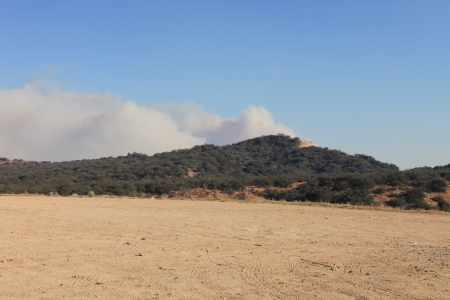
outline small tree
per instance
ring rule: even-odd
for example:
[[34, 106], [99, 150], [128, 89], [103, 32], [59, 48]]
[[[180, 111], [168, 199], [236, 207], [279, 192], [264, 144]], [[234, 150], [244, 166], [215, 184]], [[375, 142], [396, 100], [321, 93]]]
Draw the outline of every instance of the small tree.
[[438, 208], [442, 211], [450, 212], [450, 203], [447, 201], [441, 196], [437, 196], [430, 199], [436, 202], [437, 202]]
[[437, 179], [430, 181], [428, 184], [428, 189], [432, 192], [437, 192], [444, 193], [446, 190], [447, 185], [445, 181], [441, 179]]
[[401, 194], [401, 198], [402, 196], [408, 204], [417, 204], [421, 202], [425, 199], [425, 195], [422, 189], [418, 188], [412, 188], [414, 189], [410, 189], [405, 192]]

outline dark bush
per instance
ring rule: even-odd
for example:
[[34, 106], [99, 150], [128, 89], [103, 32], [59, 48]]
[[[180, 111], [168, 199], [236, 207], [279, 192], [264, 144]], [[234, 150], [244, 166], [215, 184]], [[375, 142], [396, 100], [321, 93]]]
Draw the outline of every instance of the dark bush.
[[412, 188], [414, 189], [410, 189], [400, 195], [403, 197], [407, 203], [412, 204], [414, 204], [419, 203], [423, 201], [425, 197], [424, 191], [422, 189], [418, 188]]
[[449, 180], [450, 180], [450, 171], [440, 171], [439, 174], [442, 178]]
[[72, 195], [75, 191], [73, 184], [69, 183], [63, 183], [65, 184], [60, 184], [56, 189], [56, 191], [59, 195], [64, 196], [68, 196]]
[[421, 209], [430, 210], [431, 208], [431, 206], [427, 203], [423, 201], [416, 203], [412, 205], [410, 205], [406, 208], [409, 209]]
[[293, 178], [290, 178], [286, 176], [282, 176], [275, 179], [274, 179], [273, 183], [274, 187], [285, 188], [287, 188], [291, 186], [295, 181]]
[[438, 207], [439, 207], [441, 211], [450, 212], [450, 204], [449, 202], [444, 200], [443, 202], [438, 203]]
[[446, 190], [447, 185], [445, 181], [441, 179], [436, 179], [429, 182], [427, 187], [431, 192], [435, 192], [444, 193]]
[[169, 182], [161, 182], [154, 186], [153, 191], [153, 193], [158, 195], [169, 194], [174, 190], [175, 190], [175, 186], [173, 183]]
[[367, 190], [373, 188], [375, 185], [375, 181], [371, 178], [367, 176], [359, 175], [357, 176], [355, 176], [352, 178], [350, 180], [351, 187], [354, 188], [363, 190]]
[[332, 201], [334, 203], [338, 203], [345, 204], [347, 203], [353, 205], [374, 205], [374, 201], [373, 197], [368, 190], [364, 189], [352, 189], [345, 193], [339, 195], [335, 197]]
[[386, 187], [379, 187], [375, 189], [371, 192], [374, 194], [382, 194], [386, 192], [386, 190], [387, 192]]
[[439, 196], [436, 196], [430, 199], [433, 201], [439, 203], [445, 201], [445, 200], [442, 196], [438, 195]]
[[386, 202], [385, 203], [389, 206], [396, 208], [399, 207], [404, 208], [408, 205], [407, 204], [405, 200], [406, 199], [399, 197], [401, 198], [395, 198]]
[[337, 180], [339, 181], [335, 181], [332, 187], [333, 190], [336, 191], [343, 191], [349, 188], [350, 188], [350, 183], [348, 181], [344, 180]]
[[383, 175], [383, 179], [382, 179], [384, 184], [392, 186], [397, 186], [407, 181], [405, 176], [404, 173], [400, 172], [393, 172], [385, 175]]
[[261, 177], [253, 180], [253, 184], [259, 187], [264, 187], [264, 188], [268, 187], [273, 186], [273, 180], [267, 177]]
[[278, 189], [266, 189], [264, 192], [264, 198], [271, 200], [282, 200], [285, 195]]
[[[317, 202], [330, 202], [332, 197], [332, 193], [327, 187], [313, 186], [309, 186], [309, 191], [304, 194], [304, 198], [306, 201]], [[306, 187], [307, 184], [302, 185]]]
[[437, 202], [437, 207], [442, 211], [450, 212], [450, 203], [447, 201], [441, 196], [437, 196], [430, 199], [436, 202]]
[[318, 178], [318, 182], [317, 184], [322, 187], [332, 187], [335, 183], [336, 179], [330, 175], [323, 175]]

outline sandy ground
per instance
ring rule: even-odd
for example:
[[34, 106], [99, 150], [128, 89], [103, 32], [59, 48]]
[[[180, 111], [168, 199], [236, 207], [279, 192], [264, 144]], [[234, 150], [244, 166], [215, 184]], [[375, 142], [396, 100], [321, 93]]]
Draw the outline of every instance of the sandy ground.
[[220, 202], [206, 201], [20, 196], [0, 196], [0, 299], [92, 299], [324, 299], [450, 299], [450, 215], [443, 215], [361, 210], [286, 204]]

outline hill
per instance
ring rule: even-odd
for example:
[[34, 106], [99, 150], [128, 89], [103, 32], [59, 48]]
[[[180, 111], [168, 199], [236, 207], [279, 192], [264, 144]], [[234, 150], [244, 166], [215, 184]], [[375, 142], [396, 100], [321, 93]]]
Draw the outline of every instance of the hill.
[[219, 194], [244, 200], [249, 194], [274, 200], [346, 203], [361, 205], [374, 205], [379, 199], [391, 206], [406, 208], [430, 208], [437, 207], [443, 210], [450, 210], [446, 188], [450, 179], [450, 165], [432, 168], [419, 168], [400, 172], [395, 165], [380, 162], [367, 155], [349, 155], [343, 152], [315, 146], [310, 144], [306, 148], [300, 139], [281, 135], [272, 135], [255, 138], [227, 146], [202, 145], [191, 148], [156, 154], [152, 156], [136, 153], [130, 153], [125, 156], [63, 162], [29, 162], [16, 159], [12, 161], [2, 157], [0, 167], [0, 193], [16, 194], [23, 193], [34, 193], [50, 195], [134, 195], [154, 195], [178, 197], [201, 197], [209, 195], [216, 199]]
[[[203, 180], [212, 180], [220, 178], [275, 176], [301, 174], [360, 173], [386, 172], [399, 170], [395, 165], [380, 162], [369, 156], [363, 155], [349, 155], [340, 151], [317, 147], [300, 147], [301, 140], [283, 135], [272, 135], [256, 138], [226, 146], [204, 145], [196, 146], [191, 149], [176, 150], [151, 156], [137, 153], [131, 153], [125, 156], [63, 162], [25, 162], [21, 160], [8, 161], [4, 158], [4, 163], [0, 165], [0, 192], [34, 192], [43, 193], [56, 192], [64, 194], [75, 192], [83, 193], [87, 190], [94, 190], [98, 193], [106, 192], [115, 194], [133, 190], [159, 192], [149, 188], [135, 188], [144, 185], [151, 186], [166, 180], [173, 181], [177, 179], [192, 178]], [[112, 186], [123, 186], [120, 188], [112, 188]]]

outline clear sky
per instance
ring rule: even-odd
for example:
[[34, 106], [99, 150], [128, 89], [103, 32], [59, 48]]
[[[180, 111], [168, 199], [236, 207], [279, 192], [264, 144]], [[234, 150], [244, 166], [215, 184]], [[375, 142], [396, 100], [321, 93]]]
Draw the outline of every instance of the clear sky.
[[[447, 165], [450, 161], [450, 0], [348, 1], [344, 0], [316, 1], [215, 0], [197, 1], [78, 0], [74, 1], [46, 0], [0, 0], [0, 130], [0, 156], [13, 158], [57, 160], [94, 157], [98, 155], [126, 155], [125, 150], [149, 153], [192, 146], [197, 143], [214, 142], [221, 144], [275, 131], [298, 135], [323, 147], [370, 155], [382, 161], [396, 164], [402, 169], [424, 166]], [[113, 150], [113, 142], [134, 145], [137, 149], [119, 147], [110, 153], [92, 150], [104, 144]], [[54, 152], [69, 151], [78, 144], [84, 152], [66, 156]], [[139, 144], [147, 134], [152, 138], [152, 145], [161, 144], [162, 148]], [[136, 128], [145, 129], [132, 138]], [[124, 136], [130, 139], [127, 143], [119, 141]], [[27, 118], [38, 113], [40, 118]], [[157, 125], [149, 120], [162, 120]], [[52, 119], [57, 114], [64, 117]], [[168, 128], [173, 131], [162, 134]]]

